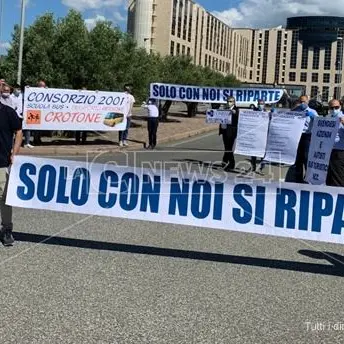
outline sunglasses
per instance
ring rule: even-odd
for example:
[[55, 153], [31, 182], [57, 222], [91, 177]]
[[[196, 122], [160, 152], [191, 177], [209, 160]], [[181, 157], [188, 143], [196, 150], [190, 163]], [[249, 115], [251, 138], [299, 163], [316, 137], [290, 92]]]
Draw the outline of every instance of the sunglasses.
[[337, 110], [341, 108], [340, 106], [332, 106], [331, 105], [330, 110], [335, 110], [333, 109]]

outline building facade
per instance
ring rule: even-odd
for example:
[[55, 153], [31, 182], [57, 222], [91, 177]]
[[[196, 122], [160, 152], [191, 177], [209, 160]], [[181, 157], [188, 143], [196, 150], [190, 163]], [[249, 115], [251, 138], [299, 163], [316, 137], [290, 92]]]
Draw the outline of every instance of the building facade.
[[130, 0], [128, 11], [128, 32], [132, 34], [140, 47], [144, 48], [149, 52], [155, 52], [164, 55], [189, 55], [196, 65], [208, 66], [213, 69], [224, 74], [234, 74], [240, 81], [252, 84], [266, 84], [299, 88], [304, 88], [311, 97], [326, 102], [334, 97], [339, 98], [344, 96], [343, 78], [344, 30], [344, 18], [336, 17], [300, 17], [288, 18], [286, 28], [280, 27], [269, 29], [243, 29], [231, 28], [198, 4], [191, 0]]

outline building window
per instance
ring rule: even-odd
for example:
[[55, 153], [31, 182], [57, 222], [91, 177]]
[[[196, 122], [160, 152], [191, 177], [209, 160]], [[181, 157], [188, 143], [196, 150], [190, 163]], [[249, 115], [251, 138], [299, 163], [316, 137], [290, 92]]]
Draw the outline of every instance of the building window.
[[307, 73], [305, 72], [301, 72], [300, 75], [300, 81], [303, 82], [307, 82]]
[[320, 53], [320, 48], [318, 47], [314, 47], [313, 52], [313, 69], [319, 69]]
[[180, 55], [180, 43], [177, 43], [177, 47], [176, 52], [177, 55]]
[[172, 35], [175, 35], [176, 23], [176, 16], [178, 0], [174, 0], [173, 3], [173, 7], [172, 22], [172, 26], [171, 31]]
[[324, 65], [324, 69], [326, 70], [330, 70], [331, 68], [331, 60], [332, 46], [330, 45], [326, 47], [325, 50]]
[[323, 83], [330, 83], [330, 74], [328, 73], [324, 73], [323, 76]]
[[[188, 37], [188, 41], [191, 42], [192, 30], [193, 13], [193, 4], [190, 0], [189, 5], [189, 22]], [[196, 33], [197, 35], [197, 32]], [[202, 33], [203, 35], [203, 32]]]
[[256, 81], [259, 82], [260, 80], [259, 76], [258, 78], [257, 76]]
[[301, 69], [307, 69], [308, 67], [308, 47], [303, 47], [302, 52], [301, 65]]
[[313, 98], [317, 97], [318, 93], [318, 86], [311, 86], [311, 98]]
[[182, 55], [185, 55], [185, 47], [186, 49], [185, 45], [182, 45]]
[[183, 0], [180, 0], [179, 3], [179, 9], [178, 18], [178, 22], [177, 37], [179, 38], [181, 37], [182, 21], [183, 7], [184, 3], [183, 5]]
[[341, 97], [341, 87], [335, 87], [334, 90], [334, 98], [336, 99], [340, 99]]
[[250, 74], [250, 80], [254, 79], [253, 78], [253, 71], [251, 69]]
[[296, 73], [294, 72], [289, 72], [289, 81], [294, 81], [292, 82], [296, 81]]
[[340, 74], [336, 74], [335, 77], [335, 83], [337, 84], [341, 84], [342, 80], [342, 75]]
[[290, 68], [294, 68], [295, 69], [297, 64], [297, 60], [298, 44], [298, 40], [299, 36], [298, 31], [294, 30], [292, 36], [291, 53], [290, 64]]
[[186, 40], [187, 36], [187, 30], [188, 24], [187, 26], [188, 12], [189, 8], [188, 5], [188, 1], [190, 0], [185, 0], [185, 8], [184, 13], [183, 30], [183, 40]]
[[190, 56], [191, 54], [191, 50], [189, 46], [187, 49], [187, 56]]
[[328, 102], [329, 98], [329, 88], [328, 86], [324, 86], [322, 90], [322, 101], [324, 102]]
[[171, 41], [170, 46], [170, 55], [173, 56], [174, 56], [174, 51], [175, 45], [174, 41]]
[[264, 60], [263, 64], [262, 77], [262, 83], [264, 84], [266, 83], [267, 73], [268, 56], [269, 42], [269, 31], [265, 31], [264, 44], [263, 60]]
[[318, 82], [318, 73], [312, 73], [312, 82]]

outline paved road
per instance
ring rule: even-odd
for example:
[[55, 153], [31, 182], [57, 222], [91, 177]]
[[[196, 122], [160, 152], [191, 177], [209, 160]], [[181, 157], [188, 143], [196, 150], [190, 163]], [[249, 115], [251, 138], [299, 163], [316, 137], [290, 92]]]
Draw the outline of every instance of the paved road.
[[[241, 233], [145, 222], [16, 209], [15, 220], [17, 244], [11, 248], [0, 248], [0, 287], [1, 343], [135, 343], [177, 344], [296, 343], [344, 343], [343, 281], [344, 247], [333, 245]], [[136, 165], [147, 158], [178, 161], [188, 159], [206, 162], [221, 161], [221, 144], [218, 137], [214, 134], [163, 148], [156, 152], [129, 153], [130, 165], [136, 156]], [[95, 160], [105, 162], [112, 160], [123, 163], [125, 155], [99, 156]], [[198, 163], [192, 163], [193, 168], [198, 168]], [[273, 179], [280, 179], [278, 174]]]

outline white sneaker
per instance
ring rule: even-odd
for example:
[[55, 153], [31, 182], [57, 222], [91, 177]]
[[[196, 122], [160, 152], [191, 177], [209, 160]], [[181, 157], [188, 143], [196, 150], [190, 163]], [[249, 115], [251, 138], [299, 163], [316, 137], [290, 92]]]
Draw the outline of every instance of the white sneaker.
[[122, 147], [123, 147], [123, 141], [119, 141], [119, 146]]
[[128, 146], [129, 145], [127, 141], [123, 141], [123, 145], [126, 146]]
[[31, 149], [35, 148], [34, 147], [33, 145], [29, 144], [25, 144], [24, 147]]

